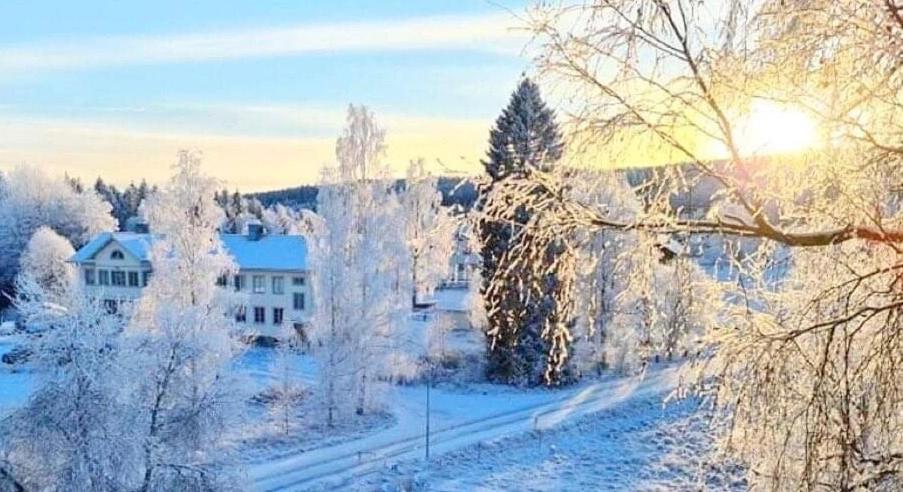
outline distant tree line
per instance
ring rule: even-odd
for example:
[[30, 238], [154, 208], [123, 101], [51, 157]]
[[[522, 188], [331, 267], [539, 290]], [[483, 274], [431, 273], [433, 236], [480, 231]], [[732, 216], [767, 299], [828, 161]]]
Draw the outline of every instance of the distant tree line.
[[[319, 186], [315, 185], [304, 185], [300, 186], [271, 191], [248, 194], [249, 198], [255, 199], [265, 208], [280, 204], [290, 208], [316, 210], [316, 206]], [[475, 184], [470, 178], [446, 177], [438, 177], [437, 188], [442, 193], [442, 205], [447, 207], [457, 205], [469, 210], [477, 200], [477, 192]], [[398, 179], [395, 184], [394, 188], [401, 190], [406, 188], [405, 179]]]
[[[117, 220], [119, 230], [125, 230], [126, 222], [130, 217], [138, 215], [139, 205], [150, 195], [157, 191], [157, 185], [149, 185], [144, 178], [138, 184], [132, 182], [121, 190], [114, 185], [106, 183], [102, 178], [98, 177], [93, 186], [94, 191], [105, 201], [111, 205], [113, 217]], [[82, 194], [87, 189], [80, 179], [66, 175], [65, 180], [75, 192]]]
[[[316, 210], [319, 185], [304, 185], [277, 190], [245, 194], [237, 190], [231, 192], [225, 189], [215, 193], [215, 200], [224, 209], [227, 220], [225, 228], [227, 233], [240, 233], [245, 221], [252, 218], [262, 219], [264, 209], [280, 205], [295, 210]], [[149, 185], [144, 178], [139, 183], [132, 182], [124, 188], [120, 189], [98, 177], [93, 186], [94, 191], [112, 207], [112, 214], [116, 220], [120, 230], [125, 230], [128, 218], [138, 215], [140, 205], [149, 195], [157, 191], [157, 185]], [[472, 208], [477, 198], [477, 191], [474, 182], [468, 178], [452, 177], [438, 177], [437, 188], [442, 194], [442, 205], [447, 207], [459, 206], [466, 210]], [[81, 179], [66, 175], [65, 180], [73, 190], [80, 194], [88, 189]], [[406, 188], [405, 179], [398, 179], [393, 187], [401, 191]]]

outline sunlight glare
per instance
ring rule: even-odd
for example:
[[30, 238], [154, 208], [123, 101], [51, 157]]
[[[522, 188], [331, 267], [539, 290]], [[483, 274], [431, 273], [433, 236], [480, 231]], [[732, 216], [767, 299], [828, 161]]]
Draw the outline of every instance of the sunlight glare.
[[735, 133], [741, 153], [745, 155], [764, 155], [800, 152], [817, 146], [818, 140], [818, 133], [816, 125], [812, 118], [801, 110], [786, 106], [782, 106], [770, 101], [757, 101], [752, 104], [748, 116], [737, 123]]

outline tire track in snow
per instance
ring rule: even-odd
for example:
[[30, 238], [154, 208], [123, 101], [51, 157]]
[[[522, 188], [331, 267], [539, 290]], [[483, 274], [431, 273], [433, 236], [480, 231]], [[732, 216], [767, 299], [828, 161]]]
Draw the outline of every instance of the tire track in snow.
[[[430, 446], [433, 457], [468, 446], [517, 433], [551, 428], [565, 421], [612, 407], [631, 398], [663, 392], [674, 385], [676, 369], [667, 369], [652, 374], [642, 380], [628, 378], [602, 383], [575, 391], [567, 396], [448, 426], [431, 432]], [[269, 492], [303, 490], [325, 484], [339, 488], [361, 477], [377, 472], [391, 462], [420, 457], [426, 444], [423, 432], [415, 435], [368, 447], [347, 450], [335, 449], [349, 446], [328, 447], [310, 451], [286, 461], [285, 471], [254, 476], [258, 490]]]

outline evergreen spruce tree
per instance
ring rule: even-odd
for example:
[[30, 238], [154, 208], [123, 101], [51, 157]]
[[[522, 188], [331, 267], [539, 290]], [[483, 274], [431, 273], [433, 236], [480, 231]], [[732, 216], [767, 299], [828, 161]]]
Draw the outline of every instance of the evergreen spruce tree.
[[[537, 277], [535, 271], [527, 271], [505, 264], [505, 253], [515, 247], [515, 242], [536, 240], [522, 231], [516, 231], [517, 224], [526, 224], [537, 210], [530, 210], [525, 206], [517, 209], [513, 217], [483, 217], [478, 226], [482, 243], [483, 281], [481, 287], [487, 314], [487, 372], [490, 379], [511, 384], [560, 384], [569, 377], [566, 370], [547, 371], [563, 354], [553, 352], [550, 341], [545, 339], [544, 326], [568, 321], [552, 319], [557, 311], [553, 294], [560, 286], [555, 270]], [[535, 170], [548, 171], [560, 160], [563, 150], [562, 136], [555, 120], [554, 112], [542, 101], [538, 86], [529, 79], [524, 77], [490, 132], [490, 146], [483, 164], [491, 180], [480, 192], [484, 199], [498, 182], [513, 176], [524, 176]], [[545, 246], [547, 260], [551, 264], [562, 245], [550, 244]], [[504, 285], [504, 289], [489, 289], [493, 283]]]
[[490, 148], [487, 154], [488, 160], [482, 162], [492, 181], [498, 181], [514, 173], [523, 173], [532, 169], [549, 170], [561, 157], [563, 149], [562, 137], [556, 122], [554, 112], [546, 106], [540, 95], [538, 86], [528, 78], [524, 78], [512, 95], [509, 104], [495, 122], [495, 126], [490, 132]]

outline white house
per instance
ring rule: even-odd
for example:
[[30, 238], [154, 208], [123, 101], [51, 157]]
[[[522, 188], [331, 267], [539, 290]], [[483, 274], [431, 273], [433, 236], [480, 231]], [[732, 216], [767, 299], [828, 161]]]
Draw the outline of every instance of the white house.
[[453, 249], [449, 259], [449, 270], [448, 274], [442, 283], [442, 287], [447, 288], [466, 288], [473, 279], [475, 271], [479, 269], [481, 263], [481, 259], [479, 253], [473, 250], [470, 238], [471, 231], [469, 227], [462, 225], [455, 232]]
[[[232, 279], [223, 279], [235, 290], [246, 294], [247, 304], [236, 313], [236, 322], [247, 325], [250, 332], [266, 336], [278, 336], [283, 326], [289, 325], [299, 330], [308, 322], [312, 312], [307, 243], [301, 235], [264, 235], [261, 225], [250, 225], [248, 234], [224, 234], [220, 236], [226, 250], [234, 259], [239, 271]], [[80, 281], [87, 292], [101, 298], [111, 311], [117, 310], [122, 302], [130, 302], [138, 299], [153, 273], [150, 257], [151, 247], [158, 236], [145, 232], [108, 232], [101, 233], [77, 251], [71, 260], [78, 268]]]

